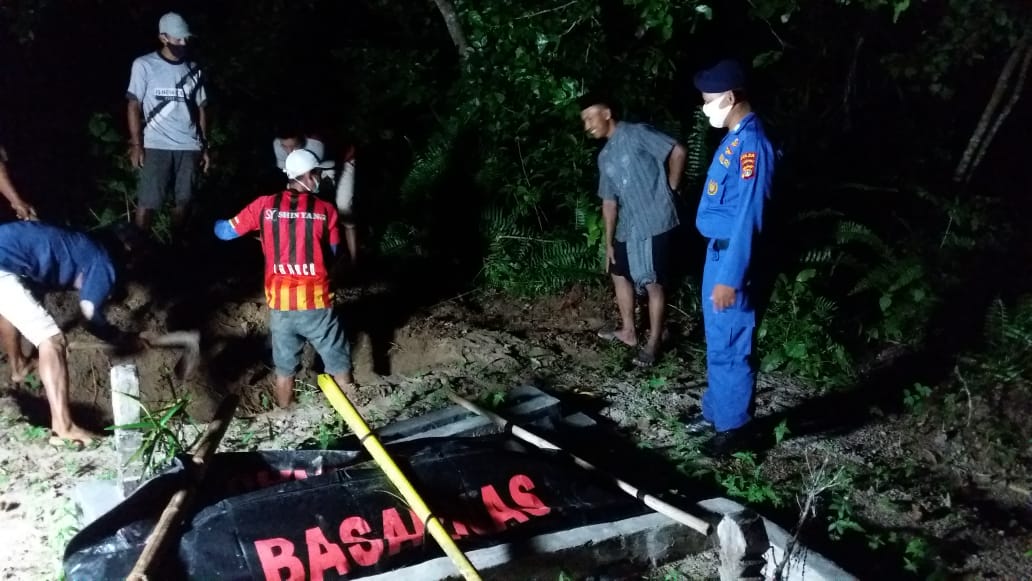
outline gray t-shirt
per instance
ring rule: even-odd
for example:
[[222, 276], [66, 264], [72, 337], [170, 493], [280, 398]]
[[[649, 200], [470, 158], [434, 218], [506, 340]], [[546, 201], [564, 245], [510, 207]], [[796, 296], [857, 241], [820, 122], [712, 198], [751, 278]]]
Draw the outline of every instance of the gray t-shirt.
[[197, 126], [196, 109], [205, 105], [207, 98], [202, 73], [196, 63], [186, 61], [177, 63], [166, 60], [157, 51], [134, 59], [126, 98], [141, 102], [143, 111], [143, 144], [145, 148], [154, 149], [188, 151], [198, 151], [202, 149], [200, 132]]
[[644, 124], [620, 122], [599, 155], [598, 164], [600, 173], [598, 195], [604, 200], [616, 200], [619, 208], [615, 235], [616, 241], [643, 240], [666, 232], [679, 225], [672, 191], [669, 186], [666, 161], [676, 143], [674, 139]]

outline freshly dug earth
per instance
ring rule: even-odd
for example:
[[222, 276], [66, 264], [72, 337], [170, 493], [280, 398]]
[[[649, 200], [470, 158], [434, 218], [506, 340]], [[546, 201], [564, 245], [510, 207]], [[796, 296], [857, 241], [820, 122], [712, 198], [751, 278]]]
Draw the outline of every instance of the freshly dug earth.
[[[380, 425], [447, 405], [441, 389], [447, 386], [476, 398], [500, 398], [510, 388], [530, 381], [607, 424], [641, 457], [667, 458], [667, 468], [734, 470], [734, 461], [713, 466], [697, 456], [676, 427], [676, 417], [696, 409], [704, 384], [699, 343], [689, 338], [698, 321], [680, 312], [669, 325], [680, 345], [651, 370], [637, 370], [629, 363], [632, 352], [618, 345], [601, 344], [593, 333], [612, 318], [611, 300], [603, 290], [577, 288], [561, 296], [527, 302], [495, 295], [469, 296], [414, 310], [403, 318], [389, 312], [397, 289], [375, 285], [340, 296], [343, 315], [352, 336], [357, 378], [362, 386], [357, 403], [371, 424]], [[954, 575], [976, 578], [1026, 578], [1029, 568], [1029, 475], [1025, 466], [1001, 466], [978, 457], [977, 434], [965, 434], [966, 442], [945, 437], [932, 426], [915, 426], [911, 415], [887, 415], [841, 431], [790, 435], [765, 455], [761, 475], [782, 489], [798, 482], [806, 459], [827, 459], [831, 465], [888, 470], [883, 483], [853, 493], [854, 516], [870, 532], [922, 532]], [[269, 410], [270, 355], [266, 337], [266, 311], [258, 295], [224, 302], [193, 318], [204, 335], [204, 362], [195, 377], [179, 383], [172, 372], [178, 352], [154, 349], [132, 357], [139, 368], [143, 403], [151, 408], [189, 394], [189, 416], [199, 425], [183, 427], [188, 435], [199, 433], [225, 392], [238, 389], [245, 400], [223, 443], [223, 449], [280, 449], [326, 445], [340, 426], [314, 385], [315, 356], [306, 350], [306, 372], [298, 376], [298, 406], [290, 411]], [[114, 453], [109, 438], [90, 449], [79, 451], [48, 446], [46, 404], [37, 382], [8, 387], [0, 402], [0, 570], [9, 579], [57, 579], [63, 548], [78, 525], [68, 493], [79, 480], [115, 477]], [[97, 431], [111, 424], [108, 356], [95, 350], [71, 353], [72, 400], [75, 416]], [[860, 534], [837, 543], [826, 540], [827, 523], [820, 517], [804, 530], [804, 542], [812, 542], [862, 578], [905, 576], [899, 552], [871, 550]], [[156, 333], [182, 327], [182, 305], [171, 305], [134, 286], [122, 304], [112, 309], [111, 319], [124, 327]], [[757, 417], [793, 412], [814, 398], [814, 390], [784, 377], [761, 376], [757, 397]], [[709, 554], [646, 573], [634, 568], [625, 578], [699, 578], [715, 575], [715, 556]], [[676, 488], [689, 499], [728, 493], [709, 476], [700, 480], [682, 476]], [[48, 296], [48, 305], [61, 321], [75, 322], [75, 296], [58, 293]], [[760, 510], [791, 530], [798, 515], [765, 507]], [[990, 416], [973, 401], [972, 416], [982, 422]], [[70, 339], [91, 340], [81, 330], [71, 330]]]

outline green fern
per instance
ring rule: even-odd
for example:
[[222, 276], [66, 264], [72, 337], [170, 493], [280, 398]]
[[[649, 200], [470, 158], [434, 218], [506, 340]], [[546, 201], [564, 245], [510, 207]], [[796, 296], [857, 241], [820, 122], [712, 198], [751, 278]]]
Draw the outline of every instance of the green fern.
[[886, 293], [893, 293], [923, 279], [925, 275], [925, 270], [923, 265], [912, 258], [898, 260], [891, 260], [871, 269], [858, 281], [850, 292], [852, 296], [870, 290], [874, 290]]
[[831, 248], [820, 248], [818, 249], [813, 249], [806, 252], [801, 259], [802, 264], [807, 265], [825, 265], [830, 264], [834, 261], [836, 254]]
[[445, 128], [433, 138], [423, 151], [417, 155], [415, 160], [407, 175], [400, 185], [399, 191], [404, 199], [410, 200], [421, 194], [426, 194], [432, 191], [448, 167], [449, 159], [454, 148], [456, 137], [455, 131]]
[[986, 344], [983, 356], [976, 358], [978, 366], [985, 375], [998, 382], [1009, 383], [1023, 379], [1027, 381], [1032, 380], [1032, 297], [1025, 297], [1010, 309], [1000, 298], [994, 301], [987, 312], [985, 327]]
[[688, 187], [695, 188], [701, 185], [705, 177], [709, 161], [709, 154], [707, 146], [707, 136], [709, 129], [709, 124], [706, 115], [699, 109], [694, 112], [692, 127], [685, 144], [687, 152], [685, 163], [685, 180]]
[[490, 240], [495, 240], [502, 236], [524, 236], [529, 234], [518, 227], [516, 218], [513, 213], [505, 209], [498, 207], [493, 207], [484, 211], [481, 221], [483, 234]]
[[419, 247], [416, 241], [417, 234], [416, 230], [407, 224], [399, 222], [391, 222], [388, 226], [380, 238], [378, 246], [380, 253], [387, 256], [398, 256], [408, 254], [419, 254]]
[[883, 257], [892, 255], [892, 249], [876, 234], [868, 227], [858, 223], [849, 221], [843, 221], [838, 224], [836, 238], [837, 245], [847, 245], [851, 243], [859, 243], [864, 245], [871, 249], [879, 256]]

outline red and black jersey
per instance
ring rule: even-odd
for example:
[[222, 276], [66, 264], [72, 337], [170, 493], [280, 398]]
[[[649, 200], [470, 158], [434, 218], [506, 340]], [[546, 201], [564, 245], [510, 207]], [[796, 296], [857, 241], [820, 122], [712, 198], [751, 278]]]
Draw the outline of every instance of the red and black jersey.
[[265, 262], [265, 291], [269, 307], [278, 310], [302, 310], [332, 307], [332, 295], [329, 288], [327, 260], [330, 247], [339, 244], [338, 213], [332, 204], [309, 193], [287, 190], [279, 194], [259, 197], [228, 222], [240, 236], [256, 229], [260, 232]]

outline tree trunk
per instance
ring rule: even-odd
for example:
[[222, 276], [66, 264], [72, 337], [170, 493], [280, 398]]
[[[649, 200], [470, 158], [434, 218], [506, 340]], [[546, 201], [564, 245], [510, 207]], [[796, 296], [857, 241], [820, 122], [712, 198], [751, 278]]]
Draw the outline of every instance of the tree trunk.
[[970, 167], [986, 132], [990, 126], [993, 119], [993, 114], [1002, 99], [1012, 75], [1026, 48], [1032, 32], [1027, 31], [1018, 42], [1003, 68], [995, 86], [990, 99], [955, 171], [953, 180], [960, 183], [970, 172]]
[[982, 160], [988, 148], [1004, 121], [1009, 115], [1020, 97], [1026, 83], [1028, 70], [1032, 61], [1032, 47], [1026, 47], [1023, 61], [1011, 97], [998, 116], [990, 129], [981, 143], [977, 154], [966, 174], [964, 181], [969, 181]]
[[468, 45], [454, 6], [450, 0], [434, 0], [434, 1], [444, 20], [450, 35], [459, 53], [460, 58], [464, 59], [468, 54], [470, 49]]

